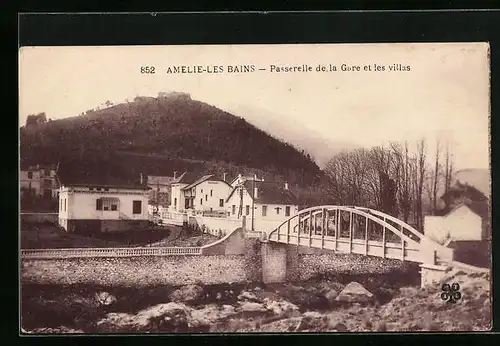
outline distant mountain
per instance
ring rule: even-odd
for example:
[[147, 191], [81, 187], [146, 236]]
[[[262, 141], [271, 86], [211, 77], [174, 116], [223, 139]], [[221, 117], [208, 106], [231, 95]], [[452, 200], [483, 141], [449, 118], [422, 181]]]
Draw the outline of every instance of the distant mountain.
[[[242, 117], [252, 124], [279, 139], [291, 144], [299, 150], [304, 150], [312, 156], [319, 167], [323, 168], [326, 164], [333, 156], [341, 151], [346, 150], [350, 151], [361, 147], [355, 143], [327, 138], [323, 135], [316, 131], [305, 129], [300, 123], [292, 122], [287, 118], [261, 108], [250, 106], [240, 106], [230, 110], [236, 115]], [[332, 137], [336, 136], [333, 132]]]
[[[292, 146], [274, 138], [243, 119], [208, 104], [194, 100], [186, 93], [164, 94], [157, 98], [147, 97], [137, 97], [133, 101], [112, 106], [108, 102], [108, 107], [100, 110], [90, 110], [80, 116], [51, 121], [27, 128], [23, 126], [20, 131], [20, 143], [21, 161], [25, 163], [74, 163], [78, 161], [99, 167], [99, 162], [113, 161], [113, 172], [129, 169], [131, 163], [124, 160], [141, 162], [137, 168], [158, 166], [160, 161], [150, 154], [155, 154], [168, 159], [163, 161], [166, 166], [176, 162], [167, 171], [182, 170], [181, 162], [211, 162], [210, 167], [223, 166], [255, 168], [281, 176], [293, 183], [302, 184], [309, 184], [321, 174], [319, 167], [305, 155]], [[127, 152], [141, 155], [125, 159], [117, 152]], [[146, 164], [154, 160], [155, 165]]]

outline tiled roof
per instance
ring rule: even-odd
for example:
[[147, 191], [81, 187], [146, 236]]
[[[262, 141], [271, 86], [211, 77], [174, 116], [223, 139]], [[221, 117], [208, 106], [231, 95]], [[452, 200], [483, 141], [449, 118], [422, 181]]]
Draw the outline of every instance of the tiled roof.
[[102, 186], [111, 187], [148, 189], [147, 184], [147, 178], [144, 174], [142, 185], [140, 179], [140, 174], [136, 175], [119, 169], [111, 165], [107, 165], [101, 162], [97, 165], [81, 164], [73, 163], [70, 165], [62, 165], [60, 166], [57, 174], [61, 185], [70, 186]]
[[[246, 180], [243, 185], [250, 196], [254, 195], [252, 193], [253, 183], [257, 189], [257, 195], [254, 201], [255, 203], [264, 204], [270, 204], [293, 205], [298, 205], [298, 199], [291, 191], [280, 184], [272, 182], [267, 182]], [[228, 198], [229, 199], [237, 189], [239, 187], [235, 187]]]
[[196, 173], [188, 172], [184, 172], [181, 174], [175, 179], [171, 182], [174, 183], [190, 184], [193, 182], [197, 180], [198, 176]]
[[205, 175], [196, 180], [187, 186], [182, 189], [184, 190], [188, 190], [205, 181], [213, 177], [213, 174], [208, 174], [210, 175]]

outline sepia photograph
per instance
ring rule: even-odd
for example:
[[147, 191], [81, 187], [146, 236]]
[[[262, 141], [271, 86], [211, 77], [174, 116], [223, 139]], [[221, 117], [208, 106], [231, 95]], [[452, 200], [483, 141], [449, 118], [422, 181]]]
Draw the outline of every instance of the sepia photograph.
[[490, 48], [487, 42], [448, 43], [269, 44], [122, 46], [24, 46], [19, 49], [19, 302], [21, 335], [187, 333], [281, 333], [466, 332], [489, 331], [492, 327], [491, 271]]

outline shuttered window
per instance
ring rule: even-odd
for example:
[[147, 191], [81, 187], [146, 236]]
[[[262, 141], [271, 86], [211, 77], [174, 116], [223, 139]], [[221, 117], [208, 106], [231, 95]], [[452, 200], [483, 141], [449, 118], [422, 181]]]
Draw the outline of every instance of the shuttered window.
[[140, 201], [133, 201], [133, 214], [141, 214], [142, 212], [142, 202]]

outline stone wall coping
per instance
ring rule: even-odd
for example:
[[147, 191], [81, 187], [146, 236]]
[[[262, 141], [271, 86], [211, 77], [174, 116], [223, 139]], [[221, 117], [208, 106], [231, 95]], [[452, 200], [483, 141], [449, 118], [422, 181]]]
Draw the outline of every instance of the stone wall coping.
[[430, 264], [422, 263], [424, 264], [420, 264], [420, 267], [425, 269], [429, 269], [445, 271], [448, 270], [449, 266], [447, 265], [440, 265]]
[[226, 240], [236, 232], [242, 229], [243, 228], [239, 227], [225, 235], [224, 237], [212, 243], [205, 245], [201, 247], [201, 250], [209, 248], [225, 242]]

